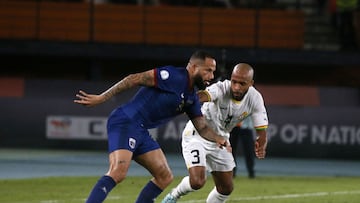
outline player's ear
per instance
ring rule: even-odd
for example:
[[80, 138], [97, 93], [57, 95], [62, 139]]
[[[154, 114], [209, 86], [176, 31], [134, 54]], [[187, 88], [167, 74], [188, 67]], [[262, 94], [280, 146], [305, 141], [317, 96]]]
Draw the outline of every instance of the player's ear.
[[187, 65], [187, 68], [193, 68], [194, 64], [192, 61], [189, 61]]

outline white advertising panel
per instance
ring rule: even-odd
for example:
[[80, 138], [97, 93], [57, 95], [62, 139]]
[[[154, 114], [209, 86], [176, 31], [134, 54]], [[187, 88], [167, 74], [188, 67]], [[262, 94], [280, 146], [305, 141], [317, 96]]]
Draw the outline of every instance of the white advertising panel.
[[99, 140], [103, 140], [107, 139], [107, 133], [106, 129], [107, 117], [97, 117], [77, 116], [55, 115], [51, 115], [46, 117], [46, 137], [49, 139], [76, 139]]

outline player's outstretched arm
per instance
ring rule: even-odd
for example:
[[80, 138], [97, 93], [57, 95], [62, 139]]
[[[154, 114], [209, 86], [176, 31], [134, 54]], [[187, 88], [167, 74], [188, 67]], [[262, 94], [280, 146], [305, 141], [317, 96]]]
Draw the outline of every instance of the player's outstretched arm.
[[154, 74], [154, 70], [150, 70], [143, 72], [129, 75], [99, 95], [95, 94], [89, 94], [84, 91], [80, 90], [78, 94], [76, 94], [77, 99], [73, 102], [80, 104], [91, 107], [102, 103], [108, 100], [115, 95], [128, 89], [132, 88], [132, 87], [141, 85], [146, 86], [154, 86], [155, 84]]
[[256, 130], [257, 136], [255, 143], [255, 154], [257, 158], [261, 159], [265, 158], [266, 152], [267, 143], [267, 139], [266, 130]]
[[89, 94], [84, 91], [80, 90], [78, 94], [76, 94], [77, 99], [74, 100], [75, 103], [81, 104], [85, 106], [90, 106], [88, 107], [94, 106], [103, 102], [103, 98], [99, 95], [93, 94]]
[[214, 130], [209, 126], [204, 118], [203, 116], [194, 118], [191, 120], [194, 126], [200, 135], [201, 136], [205, 139], [210, 141], [215, 142], [221, 147], [226, 147], [230, 146], [229, 142], [223, 137], [216, 134]]

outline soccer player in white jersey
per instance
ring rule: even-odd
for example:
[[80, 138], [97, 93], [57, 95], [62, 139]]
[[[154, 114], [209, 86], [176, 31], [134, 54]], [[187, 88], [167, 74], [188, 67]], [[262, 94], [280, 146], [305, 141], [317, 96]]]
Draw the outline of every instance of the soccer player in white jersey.
[[[247, 117], [251, 117], [257, 134], [257, 138], [255, 142], [255, 154], [257, 158], [261, 159], [265, 158], [267, 141], [266, 129], [268, 125], [268, 119], [266, 110], [261, 93], [253, 87], [254, 79], [253, 81], [254, 70], [249, 64], [243, 63], [239, 63], [234, 68], [231, 76], [231, 80], [220, 81], [206, 88], [206, 90], [197, 92], [201, 102], [205, 102], [202, 107], [202, 111], [204, 116], [208, 122], [217, 133], [228, 139], [230, 131], [240, 122]], [[208, 203], [223, 203], [228, 199], [233, 189], [233, 169], [235, 165], [234, 159], [230, 151], [224, 148], [221, 149], [211, 142], [201, 137], [196, 130], [191, 122], [187, 122], [182, 134], [182, 151], [185, 162], [188, 169], [189, 176], [184, 177], [180, 183], [162, 200], [162, 203], [175, 203], [180, 197], [203, 187], [206, 181], [206, 170], [211, 172], [215, 185], [214, 189], [209, 194], [206, 201]]]

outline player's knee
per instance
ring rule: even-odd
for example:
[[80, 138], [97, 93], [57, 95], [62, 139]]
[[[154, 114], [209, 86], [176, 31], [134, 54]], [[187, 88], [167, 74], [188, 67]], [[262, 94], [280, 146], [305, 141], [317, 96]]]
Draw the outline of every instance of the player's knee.
[[161, 188], [165, 188], [166, 187], [173, 181], [174, 177], [171, 171], [171, 170], [166, 167], [165, 167], [161, 169], [156, 171], [157, 172], [153, 174], [155, 179], [155, 181]]
[[206, 181], [206, 179], [204, 178], [196, 177], [194, 178], [190, 177], [190, 184], [192, 189], [196, 190], [200, 189], [205, 185]]
[[114, 168], [113, 170], [109, 171], [107, 175], [108, 175], [113, 178], [116, 183], [117, 184], [123, 181], [126, 177], [126, 172], [125, 172], [122, 170], [121, 170]]
[[163, 184], [167, 186], [168, 185], [173, 181], [174, 177], [171, 171], [168, 171], [163, 175], [162, 180]]
[[233, 189], [233, 184], [226, 184], [228, 185], [221, 186], [217, 186], [217, 190], [220, 194], [225, 195], [230, 195], [232, 193]]

